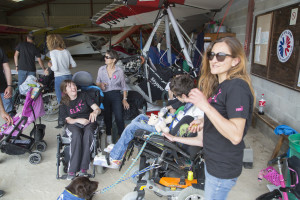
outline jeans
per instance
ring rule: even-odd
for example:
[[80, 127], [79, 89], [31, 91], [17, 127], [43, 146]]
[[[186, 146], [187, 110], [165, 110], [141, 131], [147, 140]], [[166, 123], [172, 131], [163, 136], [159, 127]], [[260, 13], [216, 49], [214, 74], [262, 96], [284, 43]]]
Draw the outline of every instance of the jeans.
[[1, 93], [1, 98], [3, 103], [4, 109], [7, 113], [11, 112], [13, 109], [13, 107], [12, 98], [7, 98], [9, 99], [4, 98], [4, 93]]
[[63, 81], [66, 80], [70, 80], [72, 79], [72, 75], [70, 74], [71, 75], [66, 75], [55, 77], [55, 90], [57, 98], [58, 104], [60, 103], [62, 95], [61, 94], [60, 86]]
[[19, 86], [26, 80], [27, 76], [31, 75], [36, 76], [36, 72], [22, 70], [18, 70], [18, 86]]
[[205, 195], [205, 200], [226, 200], [228, 194], [232, 187], [236, 184], [237, 178], [229, 179], [223, 179], [215, 177], [209, 174], [206, 169], [206, 165], [205, 167], [205, 189], [204, 187]]
[[104, 103], [103, 101], [104, 109], [104, 119], [106, 127], [106, 133], [107, 135], [111, 135], [112, 123], [112, 111], [114, 114], [116, 123], [118, 130], [118, 135], [121, 136], [125, 126], [123, 116], [122, 93], [118, 90], [112, 90], [114, 91], [104, 92]]
[[124, 130], [120, 138], [116, 144], [115, 143], [114, 147], [110, 153], [110, 157], [114, 160], [121, 160], [127, 148], [129, 143], [134, 137], [135, 132], [139, 129], [142, 129], [150, 132], [154, 132], [156, 131], [154, 126], [149, 125], [146, 123], [140, 121], [142, 120], [146, 120], [150, 119], [145, 115], [141, 114], [134, 119], [132, 121]]

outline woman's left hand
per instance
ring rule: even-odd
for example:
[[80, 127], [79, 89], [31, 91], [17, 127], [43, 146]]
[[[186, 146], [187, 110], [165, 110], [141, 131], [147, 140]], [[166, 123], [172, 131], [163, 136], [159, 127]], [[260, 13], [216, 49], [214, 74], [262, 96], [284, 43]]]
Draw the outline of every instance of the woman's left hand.
[[125, 100], [127, 99], [123, 99], [122, 102], [125, 110], [128, 110], [130, 106], [129, 105], [127, 101]]
[[91, 123], [95, 122], [98, 115], [97, 111], [92, 111], [94, 112], [90, 113], [89, 120]]

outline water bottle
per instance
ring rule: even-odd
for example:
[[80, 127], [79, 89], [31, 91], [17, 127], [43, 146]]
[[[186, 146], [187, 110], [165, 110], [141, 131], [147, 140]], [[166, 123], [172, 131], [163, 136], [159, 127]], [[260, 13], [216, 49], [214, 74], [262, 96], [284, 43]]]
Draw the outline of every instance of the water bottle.
[[259, 101], [259, 105], [258, 114], [263, 115], [264, 115], [264, 109], [266, 102], [264, 98], [264, 94], [262, 94], [261, 99]]

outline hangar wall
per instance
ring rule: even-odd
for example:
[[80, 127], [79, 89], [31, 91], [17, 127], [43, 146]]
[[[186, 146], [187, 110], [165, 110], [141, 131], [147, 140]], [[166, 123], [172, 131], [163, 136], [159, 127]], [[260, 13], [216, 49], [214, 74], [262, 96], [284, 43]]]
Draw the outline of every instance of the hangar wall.
[[[268, 115], [280, 124], [284, 124], [289, 126], [300, 132], [300, 92], [282, 86], [277, 84], [258, 77], [251, 75], [252, 83], [255, 91], [256, 99], [256, 108], [258, 105], [258, 101], [262, 95], [260, 94], [265, 94], [266, 104], [265, 113]], [[244, 44], [246, 31], [247, 16], [248, 4], [248, 0], [238, 0], [233, 3], [228, 13], [224, 23], [231, 31], [236, 33], [236, 37], [239, 39], [242, 44]], [[253, 21], [252, 39], [251, 44], [249, 60], [248, 65], [248, 72], [250, 72], [251, 65], [252, 51], [253, 35], [255, 16], [259, 14], [279, 8], [287, 6], [299, 2], [299, 0], [255, 0], [254, 16]], [[258, 119], [257, 127], [264, 133], [274, 136], [273, 130], [272, 130], [265, 124], [260, 122]], [[216, 19], [222, 19], [226, 11], [226, 6], [222, 11], [216, 15]], [[270, 137], [274, 140], [277, 140], [276, 137]]]
[[2, 11], [0, 11], [0, 24], [7, 24], [6, 17], [6, 13]]

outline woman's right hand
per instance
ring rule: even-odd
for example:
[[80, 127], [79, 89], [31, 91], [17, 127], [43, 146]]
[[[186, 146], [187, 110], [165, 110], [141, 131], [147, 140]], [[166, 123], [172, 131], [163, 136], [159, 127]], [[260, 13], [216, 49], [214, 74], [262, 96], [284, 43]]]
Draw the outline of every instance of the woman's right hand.
[[206, 112], [210, 105], [206, 97], [205, 96], [199, 89], [195, 88], [190, 91], [188, 96], [185, 100], [185, 102], [189, 102], [193, 104], [200, 109], [206, 113]]
[[203, 123], [204, 125], [203, 120], [204, 122], [203, 118], [201, 119], [197, 119], [191, 122], [188, 128], [189, 131], [193, 133], [195, 133], [201, 131], [203, 128]]
[[90, 121], [84, 118], [80, 118], [76, 120], [78, 124], [79, 123], [83, 125], [86, 125], [90, 123]]

